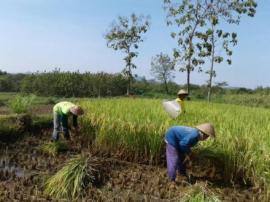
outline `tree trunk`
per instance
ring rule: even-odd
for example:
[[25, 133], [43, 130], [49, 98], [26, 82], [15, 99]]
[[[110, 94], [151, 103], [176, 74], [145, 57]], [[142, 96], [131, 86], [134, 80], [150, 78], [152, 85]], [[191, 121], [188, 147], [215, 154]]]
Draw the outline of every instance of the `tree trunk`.
[[186, 69], [187, 73], [187, 91], [189, 95], [190, 93], [190, 77], [191, 63], [191, 58], [189, 58], [188, 63], [188, 65]]
[[190, 93], [190, 69], [187, 69], [187, 91], [189, 95]]
[[127, 96], [131, 95], [130, 94], [131, 84], [131, 69], [129, 65], [128, 68], [128, 79], [127, 92]]
[[[199, 21], [197, 20], [195, 25], [194, 26], [189, 38], [189, 47], [188, 52], [189, 50], [188, 61], [188, 65], [186, 71], [187, 69], [187, 91], [189, 95], [190, 93], [190, 74], [192, 69], [191, 66], [191, 60], [193, 53], [191, 55], [191, 53], [193, 46], [193, 39], [195, 32], [196, 29], [199, 23]], [[198, 7], [198, 4], [197, 5]]]
[[208, 102], [212, 101], [211, 100], [212, 86], [213, 71], [214, 65], [215, 50], [214, 35], [214, 30], [213, 28], [213, 33], [211, 39], [212, 48], [211, 61], [210, 73], [209, 74], [210, 76], [208, 86]]
[[98, 98], [102, 97], [101, 96], [101, 90], [99, 85], [98, 90]]
[[168, 86], [167, 83], [166, 78], [164, 81], [166, 93], [169, 94]]
[[130, 81], [127, 86], [127, 91], [126, 95], [129, 96], [130, 94]]

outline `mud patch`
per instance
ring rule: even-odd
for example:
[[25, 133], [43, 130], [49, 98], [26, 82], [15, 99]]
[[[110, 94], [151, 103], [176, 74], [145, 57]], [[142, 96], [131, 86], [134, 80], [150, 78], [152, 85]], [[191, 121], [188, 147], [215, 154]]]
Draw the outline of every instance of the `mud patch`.
[[[95, 155], [102, 165], [101, 171], [102, 181], [95, 187], [88, 188], [84, 190], [79, 201], [180, 201], [190, 193], [191, 191], [199, 186], [208, 192], [213, 194], [222, 201], [263, 201], [263, 195], [259, 188], [249, 187], [244, 187], [241, 185], [227, 186], [220, 183], [219, 174], [219, 170], [212, 167], [206, 163], [202, 166], [194, 165], [189, 169], [190, 173], [193, 177], [193, 182], [178, 177], [176, 184], [171, 184], [168, 180], [165, 166], [151, 166], [142, 164], [132, 163], [114, 158], [110, 158], [99, 155]], [[56, 201], [43, 193], [43, 186], [47, 178], [51, 176], [61, 169], [69, 159], [78, 154], [91, 152], [90, 148], [81, 143], [78, 137], [68, 144], [68, 149], [65, 153], [61, 153], [55, 157], [50, 156], [45, 154], [40, 151], [40, 146], [50, 141], [51, 131], [44, 131], [34, 136], [28, 136], [14, 144], [0, 143], [0, 154], [3, 154], [0, 161], [0, 168], [9, 169], [8, 173], [14, 173], [15, 169], [15, 175], [7, 174], [0, 182], [0, 201]], [[3, 159], [8, 159], [4, 164]], [[22, 175], [19, 172], [24, 171]]]

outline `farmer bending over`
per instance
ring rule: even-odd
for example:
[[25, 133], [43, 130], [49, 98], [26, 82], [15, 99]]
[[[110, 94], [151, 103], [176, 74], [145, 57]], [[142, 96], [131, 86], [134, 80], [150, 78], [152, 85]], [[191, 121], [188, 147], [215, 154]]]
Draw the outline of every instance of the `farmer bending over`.
[[184, 99], [188, 96], [188, 92], [186, 90], [180, 89], [182, 90], [179, 90], [177, 94], [178, 98], [175, 99], [180, 106], [181, 107], [181, 111], [184, 113], [186, 112], [185, 110]]
[[190, 152], [190, 148], [198, 143], [198, 141], [202, 141], [206, 140], [210, 136], [215, 138], [215, 131], [212, 125], [208, 123], [204, 123], [195, 127], [195, 128], [183, 126], [175, 126], [168, 129], [165, 135], [166, 148], [166, 152], [167, 168], [168, 175], [171, 181], [175, 181], [176, 175], [176, 169], [181, 176], [187, 176], [186, 171], [185, 165], [183, 163], [186, 156], [190, 157], [189, 156]]
[[54, 123], [54, 127], [52, 137], [52, 141], [58, 141], [59, 137], [59, 133], [61, 132], [61, 124], [63, 130], [65, 139], [69, 140], [70, 138], [68, 126], [68, 116], [71, 115], [73, 116], [73, 125], [76, 133], [78, 132], [78, 128], [77, 119], [78, 116], [83, 114], [83, 112], [82, 108], [70, 102], [64, 101], [56, 104], [53, 108]]

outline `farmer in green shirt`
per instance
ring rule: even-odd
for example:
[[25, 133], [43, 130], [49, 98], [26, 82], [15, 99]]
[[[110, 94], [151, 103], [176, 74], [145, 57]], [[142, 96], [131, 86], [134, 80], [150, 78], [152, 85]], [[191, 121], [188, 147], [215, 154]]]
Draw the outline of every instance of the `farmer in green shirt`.
[[68, 116], [71, 115], [72, 115], [73, 119], [73, 125], [77, 134], [78, 130], [78, 126], [77, 119], [78, 116], [83, 114], [83, 112], [82, 108], [70, 102], [64, 101], [56, 104], [53, 108], [54, 123], [54, 127], [52, 137], [52, 141], [58, 141], [59, 137], [59, 133], [61, 132], [61, 125], [64, 133], [64, 136], [68, 141], [70, 138], [68, 126]]

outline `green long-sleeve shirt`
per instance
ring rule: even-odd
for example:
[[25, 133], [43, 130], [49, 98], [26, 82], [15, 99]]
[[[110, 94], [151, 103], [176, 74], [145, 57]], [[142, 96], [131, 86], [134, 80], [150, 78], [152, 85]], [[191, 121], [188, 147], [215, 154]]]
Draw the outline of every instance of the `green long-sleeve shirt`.
[[76, 106], [76, 105], [70, 102], [64, 101], [62, 102], [60, 102], [56, 104], [53, 108], [53, 112], [58, 114], [59, 115], [60, 115], [63, 128], [68, 128], [68, 116], [71, 114], [72, 114], [73, 118], [73, 126], [76, 127], [77, 127], [78, 123], [77, 122], [77, 116], [73, 114], [70, 111], [71, 108], [75, 106]]

